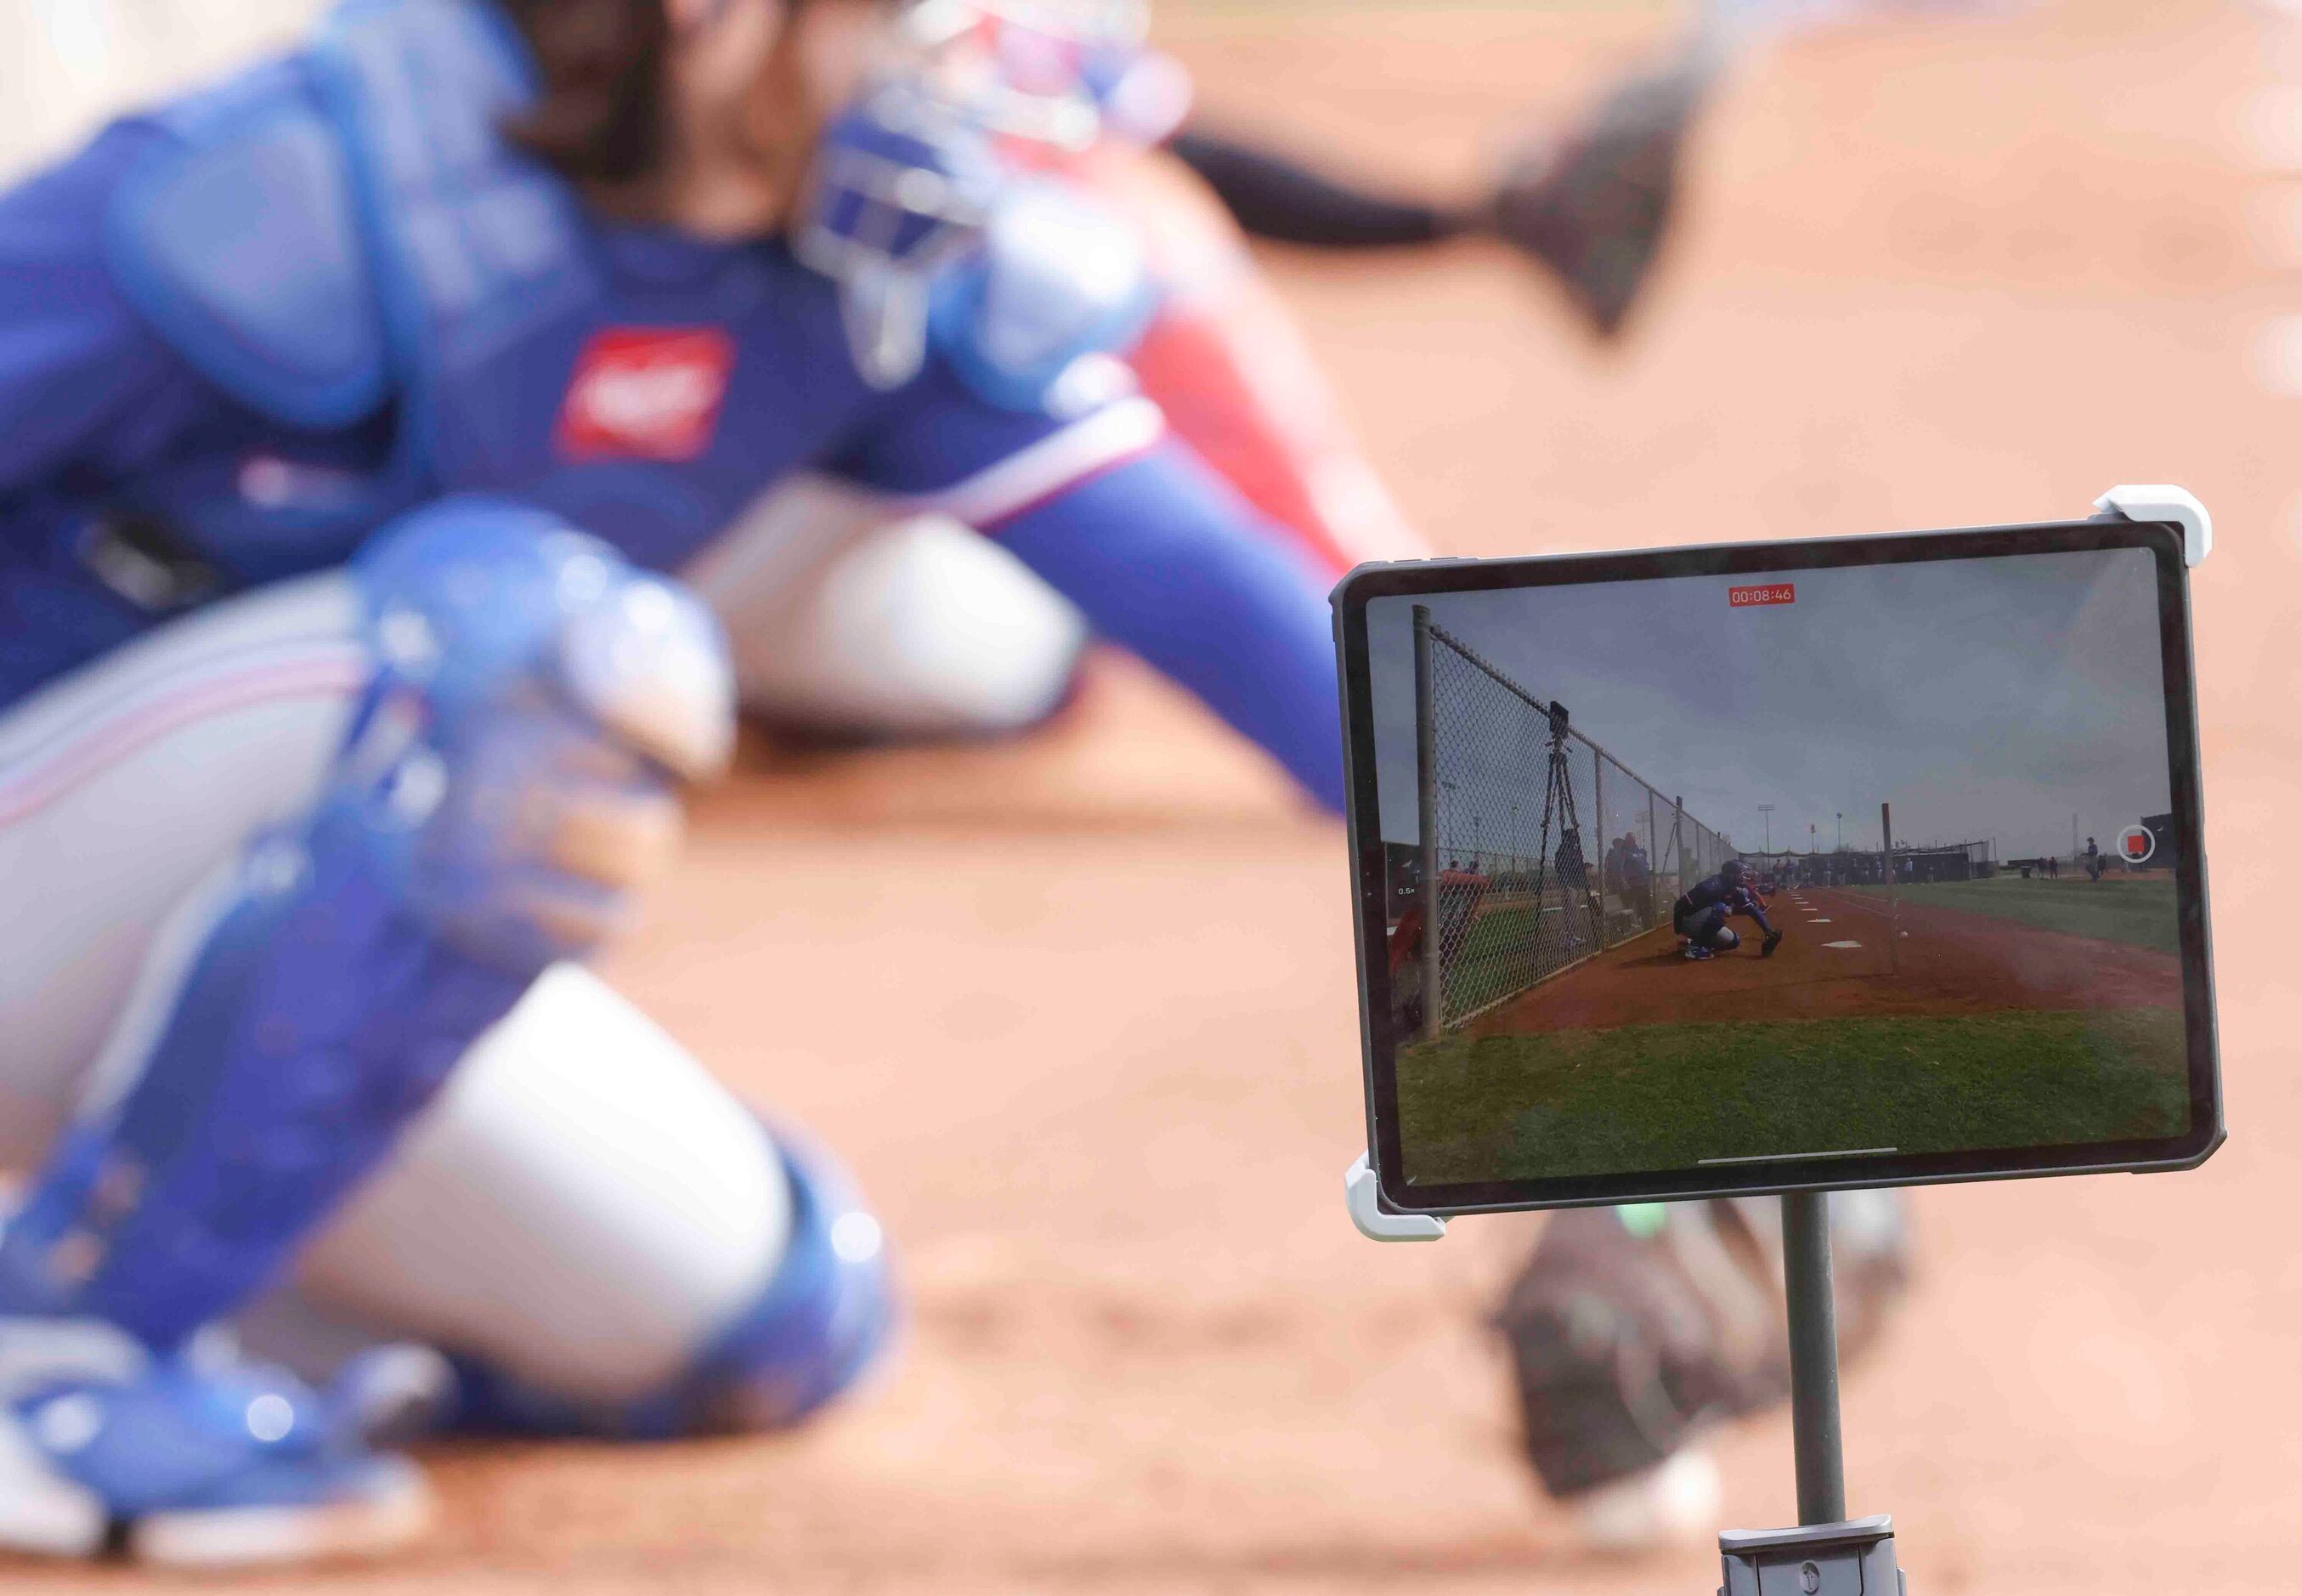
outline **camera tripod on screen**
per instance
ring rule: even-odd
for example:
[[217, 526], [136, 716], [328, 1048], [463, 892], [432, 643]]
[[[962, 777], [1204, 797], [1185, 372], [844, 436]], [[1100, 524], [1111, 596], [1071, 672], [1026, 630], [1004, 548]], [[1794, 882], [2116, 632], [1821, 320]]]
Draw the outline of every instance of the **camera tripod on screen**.
[[[1590, 920], [1590, 946], [1594, 953], [1604, 944], [1602, 903], [1591, 884], [1579, 817], [1567, 764], [1567, 744], [1570, 731], [1569, 710], [1555, 700], [1548, 707], [1549, 726], [1546, 781], [1536, 862], [1534, 898], [1538, 928], [1553, 873], [1563, 893], [1580, 893]], [[1567, 918], [1565, 946], [1570, 953], [1581, 945], [1568, 906], [1561, 906]], [[1555, 817], [1560, 839], [1555, 855], [1550, 840]]]

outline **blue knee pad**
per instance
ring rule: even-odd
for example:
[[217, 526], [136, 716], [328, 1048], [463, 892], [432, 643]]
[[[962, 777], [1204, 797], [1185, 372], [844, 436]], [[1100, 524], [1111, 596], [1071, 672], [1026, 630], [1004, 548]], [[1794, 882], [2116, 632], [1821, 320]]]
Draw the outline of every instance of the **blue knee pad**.
[[344, 762], [357, 783], [371, 769], [427, 811], [408, 856], [404, 895], [436, 934], [470, 954], [533, 973], [556, 960], [583, 954], [615, 928], [634, 888], [660, 866], [678, 824], [673, 782], [713, 775], [727, 760], [734, 728], [732, 683], [717, 624], [698, 601], [668, 582], [634, 571], [610, 549], [539, 511], [491, 500], [449, 500], [417, 516], [364, 553], [357, 567], [383, 672]]
[[802, 1424], [855, 1385], [889, 1348], [896, 1321], [895, 1297], [881, 1227], [837, 1163], [820, 1152], [778, 1135], [773, 1138], [789, 1181], [792, 1219], [785, 1255], [760, 1293], [660, 1390], [622, 1404], [583, 1403], [535, 1387], [487, 1363], [458, 1358], [458, 1398], [450, 1423], [464, 1432], [651, 1440], [789, 1429]]
[[717, 629], [701, 605], [549, 517], [496, 500], [449, 500], [419, 512], [378, 539], [354, 566], [376, 665], [322, 799], [305, 824], [258, 841], [219, 889], [136, 1077], [67, 1132], [0, 1239], [0, 1311], [94, 1314], [164, 1349], [247, 1299], [371, 1168], [482, 1031], [503, 1017], [549, 962], [584, 953], [613, 927], [632, 889], [676, 836], [676, 781], [714, 769], [732, 740], [732, 690]]

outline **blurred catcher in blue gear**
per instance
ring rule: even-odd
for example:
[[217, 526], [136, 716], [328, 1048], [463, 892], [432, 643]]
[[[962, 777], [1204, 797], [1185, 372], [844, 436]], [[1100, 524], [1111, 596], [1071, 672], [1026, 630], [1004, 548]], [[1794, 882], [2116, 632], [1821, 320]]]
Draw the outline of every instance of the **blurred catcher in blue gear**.
[[[982, 659], [1021, 651], [1063, 665], [1083, 626], [1136, 651], [1258, 743], [1319, 802], [1340, 796], [1323, 574], [1176, 442], [1108, 351], [1142, 314], [1139, 276], [1104, 228], [988, 158], [999, 133], [903, 73], [878, 7], [847, 0], [351, 0], [302, 47], [113, 129], [0, 198], [0, 866], [41, 920], [2, 931], [0, 1159], [30, 1172], [0, 1245], [0, 1542], [68, 1553], [120, 1541], [154, 1560], [244, 1563], [398, 1543], [421, 1524], [421, 1479], [368, 1437], [413, 1410], [521, 1432], [655, 1437], [800, 1423], [855, 1382], [888, 1337], [892, 1297], [880, 1226], [828, 1154], [758, 1118], [584, 967], [676, 849], [682, 792], [721, 769], [775, 629], [751, 624], [745, 586], [788, 590], [811, 549], [723, 539], [762, 495], [801, 486], [942, 515], [982, 533], [935, 584]], [[984, 701], [987, 722], [1029, 718], [1044, 670]], [[1059, 629], [1016, 597], [1024, 578], [1063, 605]], [[321, 1385], [235, 1352], [224, 1323]], [[971, 673], [932, 654], [912, 661], [938, 688]], [[720, 620], [679, 577], [709, 567]]]

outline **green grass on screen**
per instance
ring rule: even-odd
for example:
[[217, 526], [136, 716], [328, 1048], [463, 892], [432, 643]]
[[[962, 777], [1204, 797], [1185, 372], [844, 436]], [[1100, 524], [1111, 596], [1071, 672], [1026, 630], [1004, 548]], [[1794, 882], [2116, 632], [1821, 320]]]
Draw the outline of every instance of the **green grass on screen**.
[[1711, 1158], [1890, 1147], [1914, 1153], [2170, 1137], [2188, 1128], [2187, 1043], [2179, 1008], [2105, 1011], [2000, 1011], [1988, 1013], [1643, 1026], [1485, 1037], [1459, 1036], [1401, 1050], [1398, 1063], [1400, 1128], [1409, 1180], [1438, 1183], [1686, 1169]]

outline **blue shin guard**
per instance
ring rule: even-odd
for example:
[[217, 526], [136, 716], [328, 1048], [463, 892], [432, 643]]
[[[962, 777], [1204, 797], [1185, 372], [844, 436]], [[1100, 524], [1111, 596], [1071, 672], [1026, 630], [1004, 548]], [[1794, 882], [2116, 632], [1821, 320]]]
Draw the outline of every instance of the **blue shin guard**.
[[254, 1291], [317, 1220], [370, 1168], [477, 1035], [508, 1012], [536, 970], [491, 963], [443, 945], [410, 918], [399, 884], [406, 868], [348, 804], [332, 804], [300, 837], [262, 844], [242, 867], [142, 1073], [113, 1113], [73, 1128], [7, 1230], [7, 1247], [38, 1251], [50, 1309], [106, 1319], [155, 1348], [169, 1348]]

